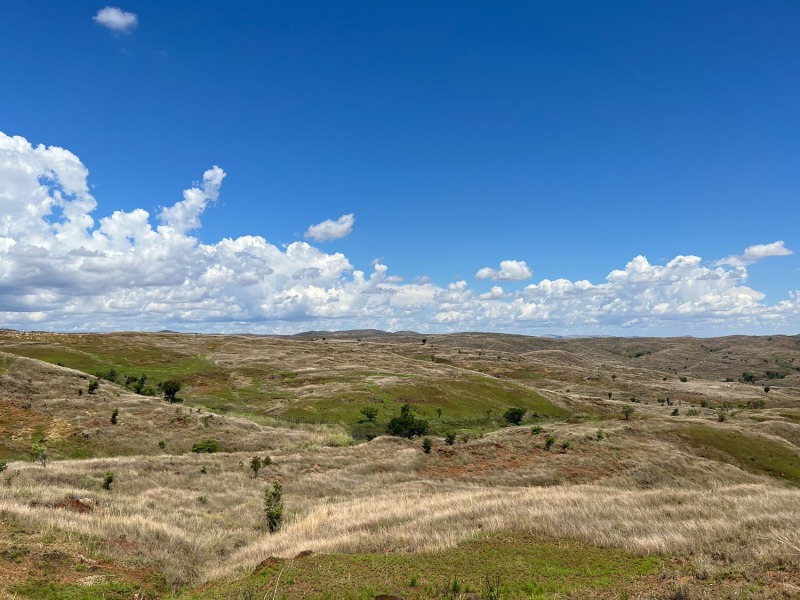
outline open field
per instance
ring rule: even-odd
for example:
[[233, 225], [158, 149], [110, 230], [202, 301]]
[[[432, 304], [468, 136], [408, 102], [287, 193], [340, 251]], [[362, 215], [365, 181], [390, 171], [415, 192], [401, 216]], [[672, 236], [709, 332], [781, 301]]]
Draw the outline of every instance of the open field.
[[[800, 337], [693, 339], [544, 339], [484, 334], [425, 335], [372, 332], [316, 333], [286, 338], [160, 334], [70, 335], [5, 331], [0, 336], [0, 460], [7, 462], [0, 484], [0, 598], [120, 598], [143, 597], [218, 598], [371, 598], [383, 593], [408, 598], [588, 598], [791, 598], [800, 594], [800, 376]], [[386, 425], [405, 402], [430, 424], [432, 452], [423, 453], [421, 440], [385, 436]], [[264, 520], [264, 491], [274, 479], [283, 482], [284, 526], [271, 535]], [[172, 378], [181, 382], [182, 405], [164, 402], [156, 384]], [[125, 376], [145, 374], [155, 396], [138, 395], [125, 386]], [[521, 426], [510, 426], [502, 416], [510, 406], [527, 409]], [[89, 393], [89, 384], [112, 367], [120, 375]], [[194, 444], [217, 440], [220, 452], [192, 453]], [[253, 455], [272, 459], [255, 477], [249, 466]], [[36, 445], [50, 454], [45, 466], [33, 461]], [[359, 411], [378, 408], [374, 424]], [[114, 483], [102, 487], [109, 471]]]

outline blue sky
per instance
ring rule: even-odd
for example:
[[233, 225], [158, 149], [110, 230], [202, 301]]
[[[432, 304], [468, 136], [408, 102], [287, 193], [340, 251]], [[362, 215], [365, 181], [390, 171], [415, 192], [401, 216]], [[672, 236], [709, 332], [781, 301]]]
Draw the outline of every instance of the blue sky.
[[40, 329], [161, 329], [277, 332], [358, 327], [444, 331], [475, 329], [528, 333], [654, 335], [799, 332], [800, 326], [798, 223], [800, 135], [800, 5], [794, 2], [305, 2], [220, 3], [131, 1], [120, 4], [42, 1], [8, 4], [0, 20], [0, 165], [0, 317], [7, 326]]

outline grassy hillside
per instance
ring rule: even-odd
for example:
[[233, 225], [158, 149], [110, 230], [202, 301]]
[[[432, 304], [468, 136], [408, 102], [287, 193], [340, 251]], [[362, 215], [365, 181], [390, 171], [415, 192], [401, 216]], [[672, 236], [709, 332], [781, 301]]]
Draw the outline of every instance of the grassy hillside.
[[[429, 336], [364, 331], [283, 338], [157, 334], [67, 335], [8, 332], [0, 333], [0, 538], [0, 598], [371, 598], [382, 592], [408, 598], [571, 598], [786, 598], [800, 591], [800, 387], [793, 369], [797, 338], [723, 338], [719, 340], [594, 339], [564, 340], [473, 334]], [[426, 454], [419, 438], [408, 440], [381, 435], [404, 402], [430, 423], [431, 452]], [[283, 483], [284, 521], [280, 532], [269, 534], [264, 514], [264, 493], [275, 479]], [[158, 392], [158, 382], [180, 380], [183, 404], [169, 404]], [[140, 395], [125, 387], [125, 376], [142, 376], [157, 395]], [[522, 426], [509, 426], [502, 414], [511, 406], [527, 409]], [[217, 441], [218, 453], [192, 453], [195, 443]], [[730, 374], [766, 365], [752, 380], [739, 381]], [[253, 456], [271, 460], [256, 476], [249, 466]], [[114, 368], [116, 383], [102, 378], [91, 394], [88, 385]], [[49, 462], [35, 462], [36, 446], [47, 450]], [[762, 377], [778, 365], [786, 367], [784, 376]], [[374, 424], [360, 411], [366, 407], [378, 409]]]

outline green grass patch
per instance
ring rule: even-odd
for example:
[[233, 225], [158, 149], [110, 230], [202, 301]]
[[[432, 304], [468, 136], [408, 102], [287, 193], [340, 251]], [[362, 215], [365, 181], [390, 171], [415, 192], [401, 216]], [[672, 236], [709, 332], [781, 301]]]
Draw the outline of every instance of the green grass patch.
[[535, 538], [519, 534], [496, 534], [480, 537], [443, 552], [419, 554], [386, 554], [314, 555], [294, 560], [272, 560], [255, 574], [234, 582], [216, 584], [200, 592], [187, 592], [178, 597], [184, 600], [260, 597], [273, 597], [290, 599], [297, 598], [323, 599], [334, 598], [372, 599], [378, 594], [392, 594], [408, 599], [446, 597], [455, 597], [467, 593], [486, 593], [490, 585], [497, 585], [503, 598], [551, 598], [559, 594], [578, 594], [582, 591], [623, 589], [640, 577], [656, 572], [662, 559], [637, 556], [618, 549], [593, 547], [570, 541]]
[[778, 478], [800, 486], [800, 456], [786, 444], [755, 434], [744, 433], [738, 431], [696, 424], [688, 424], [675, 431], [679, 437], [685, 441], [702, 456], [715, 460], [732, 463], [748, 471]]
[[365, 429], [361, 409], [370, 406], [378, 409], [377, 425], [373, 427], [366, 427], [372, 434], [383, 433], [389, 420], [398, 415], [403, 403], [412, 403], [417, 416], [428, 420], [433, 434], [443, 429], [480, 427], [495, 427], [502, 422], [502, 415], [509, 407], [521, 407], [527, 410], [526, 418], [565, 418], [570, 415], [567, 411], [551, 403], [531, 388], [492, 378], [467, 376], [459, 379], [435, 379], [406, 377], [407, 383], [383, 386], [364, 381], [358, 384], [352, 392], [316, 397], [309, 397], [292, 402], [283, 415], [287, 420], [322, 423], [340, 423], [355, 432]]

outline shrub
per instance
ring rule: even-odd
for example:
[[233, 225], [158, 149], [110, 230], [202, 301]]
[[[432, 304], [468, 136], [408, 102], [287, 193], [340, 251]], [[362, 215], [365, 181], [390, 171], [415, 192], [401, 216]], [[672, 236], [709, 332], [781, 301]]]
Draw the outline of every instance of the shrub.
[[31, 453], [33, 456], [34, 461], [39, 462], [41, 466], [46, 467], [47, 462], [49, 458], [48, 452], [46, 448], [42, 443], [37, 442], [32, 444], [31, 449]]
[[613, 392], [608, 392], [607, 395], [608, 395], [608, 399], [611, 400], [613, 395]]
[[432, 442], [431, 438], [427, 437], [425, 437], [422, 444], [423, 452], [429, 455], [432, 449]]
[[686, 416], [696, 416], [700, 413], [699, 412], [698, 410], [694, 408], [690, 408], [686, 413]]
[[178, 403], [182, 402], [182, 399], [178, 398], [177, 394], [182, 388], [182, 384], [175, 380], [168, 380], [157, 384], [163, 393], [165, 400], [171, 403]]
[[672, 412], [671, 411], [671, 416], [678, 416], [679, 414], [679, 410], [678, 408], [674, 408]]
[[708, 408], [709, 404], [707, 400], [703, 399], [702, 399], [700, 403], [700, 406], [703, 408]]
[[4, 472], [7, 468], [7, 462], [3, 460], [0, 460], [0, 473]]
[[88, 393], [90, 394], [94, 394], [97, 390], [99, 387], [99, 381], [96, 379], [90, 382], [88, 386]]
[[689, 379], [685, 376], [680, 376], [679, 379], [682, 382], [687, 382], [688, 380]]
[[164, 450], [166, 445], [165, 441], [164, 440], [160, 440], [158, 443], [158, 447], [162, 450]]
[[537, 435], [541, 433], [543, 431], [541, 426], [537, 425], [536, 425], [532, 427], [531, 428], [531, 434], [533, 435]]
[[548, 436], [545, 441], [545, 446], [546, 450], [550, 450], [556, 440], [553, 436]]
[[605, 432], [601, 429], [598, 429], [596, 433], [596, 438], [599, 442], [599, 440], [603, 440], [606, 436]]
[[110, 471], [105, 474], [104, 479], [102, 486], [104, 490], [110, 490], [111, 485], [114, 481], [114, 476], [113, 472]]
[[747, 408], [754, 409], [761, 409], [765, 408], [766, 404], [766, 402], [762, 399], [758, 399], [760, 400], [752, 400], [747, 402]]
[[271, 465], [272, 464], [272, 460], [270, 456], [265, 456], [262, 460], [262, 467], [266, 467]]
[[221, 451], [222, 447], [219, 441], [210, 439], [193, 444], [192, 448], [192, 452], [199, 453], [213, 453]]
[[621, 411], [625, 418], [625, 420], [628, 420], [630, 416], [634, 413], [635, 409], [631, 406], [627, 405], [623, 407]]
[[770, 386], [764, 386], [764, 388], [763, 388], [765, 393], [768, 394], [770, 390]]
[[376, 420], [378, 412], [378, 407], [368, 406], [361, 409], [360, 411], [364, 418], [359, 422], [368, 422], [374, 424]]
[[560, 445], [562, 449], [562, 451], [566, 452], [566, 450], [570, 448], [571, 444], [568, 440], [564, 440]]
[[743, 372], [742, 377], [740, 380], [743, 383], [753, 383], [755, 380], [755, 374], [751, 372], [747, 371]]
[[451, 431], [452, 432], [447, 432], [445, 436], [445, 441], [447, 445], [452, 445], [455, 443], [456, 437], [456, 433]]
[[509, 424], [518, 425], [520, 424], [526, 412], [526, 409], [517, 407], [511, 407], [503, 415], [505, 419]]
[[111, 424], [112, 424], [116, 425], [118, 417], [119, 411], [116, 407], [112, 412], [110, 420]]
[[262, 466], [262, 461], [260, 457], [254, 456], [251, 460], [250, 465], [250, 469], [254, 472], [254, 477], [258, 478], [258, 473]]
[[416, 436], [426, 435], [428, 431], [428, 422], [422, 419], [418, 419], [413, 416], [413, 408], [408, 404], [404, 404], [401, 408], [399, 416], [390, 420], [387, 427], [387, 432], [391, 435], [406, 437], [410, 439]]
[[727, 413], [723, 410], [719, 410], [717, 414], [717, 417], [719, 422], [723, 422], [725, 421], [727, 417]]
[[264, 494], [265, 514], [268, 528], [271, 534], [278, 531], [282, 524], [283, 515], [282, 486], [280, 482], [276, 480], [273, 483], [272, 488], [266, 487]]

